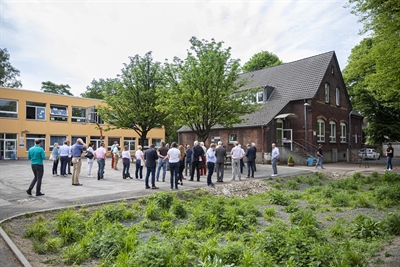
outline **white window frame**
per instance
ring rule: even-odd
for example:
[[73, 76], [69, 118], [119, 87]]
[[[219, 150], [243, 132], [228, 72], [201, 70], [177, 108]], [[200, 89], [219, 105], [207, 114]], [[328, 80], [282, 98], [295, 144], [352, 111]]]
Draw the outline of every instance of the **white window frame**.
[[[55, 121], [68, 122], [68, 106], [56, 105], [50, 104], [50, 119], [51, 121]], [[63, 115], [62, 112], [54, 112], [57, 110], [65, 110], [65, 112]]]
[[325, 83], [325, 103], [329, 103], [329, 91], [330, 87], [329, 83]]
[[346, 123], [342, 122], [340, 124], [340, 141], [341, 143], [345, 143], [347, 142], [346, 137], [347, 133], [346, 132], [346, 127], [347, 127]]
[[[60, 145], [58, 146], [62, 146], [64, 141], [67, 140], [67, 136], [55, 135], [50, 135], [50, 138], [49, 151], [52, 151], [53, 149], [54, 143], [56, 142]], [[60, 140], [52, 140], [52, 138], [54, 139], [55, 137]]]
[[330, 136], [329, 136], [331, 144], [332, 143], [336, 143], [336, 122], [331, 120], [329, 123], [330, 125]]
[[162, 139], [160, 138], [152, 138], [152, 144], [155, 144], [155, 147], [158, 149], [161, 145]]
[[[44, 134], [26, 134], [26, 151], [27, 151], [32, 147], [36, 145], [35, 143], [35, 139], [41, 139], [42, 141], [42, 147], [46, 152], [46, 135]], [[29, 140], [33, 140], [33, 146], [29, 146], [28, 141]]]
[[[86, 108], [80, 107], [74, 107], [73, 105], [71, 115], [72, 115], [71, 118], [71, 122], [80, 123], [85, 123], [86, 121], [86, 110], [87, 112]], [[83, 117], [81, 116], [74, 116], [74, 109], [78, 109], [82, 111], [84, 111], [84, 115]]]
[[339, 106], [340, 106], [340, 88], [336, 87], [336, 105]]
[[128, 150], [131, 151], [135, 151], [136, 149], [136, 138], [130, 138], [126, 137], [125, 139], [124, 137], [124, 146], [127, 145], [128, 145]]
[[318, 119], [317, 122], [317, 142], [325, 142], [325, 121], [322, 119]]
[[235, 133], [230, 133], [228, 136], [229, 143], [232, 144], [236, 142], [237, 142], [237, 134]]
[[257, 91], [256, 100], [257, 98], [257, 103], [263, 103], [264, 101], [264, 93], [263, 91], [259, 91], [258, 93]]
[[[0, 98], [0, 101], [4, 101], [15, 102], [16, 104], [15, 109], [16, 107], [15, 111], [3, 110], [0, 109], [0, 118], [18, 118], [18, 100], [6, 99]], [[9, 116], [5, 114], [9, 114], [11, 116]], [[1, 105], [0, 107], [1, 109]]]
[[[28, 120], [34, 120], [45, 121], [46, 119], [46, 103], [33, 102], [27, 101], [26, 105], [26, 109], [30, 108], [34, 108], [35, 110], [35, 118], [25, 118]], [[43, 113], [44, 118], [38, 118], [38, 115], [39, 111], [42, 115]], [[27, 117], [28, 113], [26, 110], [26, 115]]]

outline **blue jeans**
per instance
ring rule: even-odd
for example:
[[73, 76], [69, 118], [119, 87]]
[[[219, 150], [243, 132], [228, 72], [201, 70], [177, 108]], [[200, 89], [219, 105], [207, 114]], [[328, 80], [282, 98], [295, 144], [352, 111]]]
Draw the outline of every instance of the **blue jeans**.
[[166, 171], [167, 165], [167, 161], [162, 159], [163, 158], [159, 158], [158, 161], [157, 172], [156, 177], [157, 181], [159, 180], [159, 176], [161, 167], [163, 168], [163, 172], [162, 181], [165, 181]]
[[130, 163], [129, 161], [127, 162], [123, 162], [123, 177], [128, 178], [130, 177], [129, 169], [130, 167]]
[[212, 185], [212, 175], [214, 172], [215, 167], [215, 163], [211, 162], [207, 162], [208, 173], [207, 180], [207, 185]]
[[32, 164], [31, 166], [34, 176], [33, 180], [32, 180], [28, 190], [31, 191], [35, 185], [36, 183], [36, 194], [37, 196], [40, 192], [41, 194], [41, 189], [42, 179], [44, 171], [44, 166], [42, 165], [36, 164]]
[[69, 157], [68, 159], [68, 156], [60, 156], [61, 167], [60, 168], [60, 175], [64, 175], [68, 174], [66, 173], [66, 169]]
[[57, 170], [59, 161], [59, 159], [57, 159], [53, 161], [53, 165], [52, 172], [53, 176], [55, 174], [57, 174]]
[[392, 157], [387, 157], [386, 164], [387, 162], [387, 169], [390, 170], [388, 169], [392, 170], [393, 169], [392, 164]]
[[[138, 179], [140, 177], [141, 180], [143, 177], [142, 173], [143, 167], [142, 165], [141, 167], [141, 160], [136, 160], [136, 167], [135, 178]], [[138, 175], [139, 173], [139, 177]]]
[[322, 166], [321, 167], [322, 170], [324, 168], [322, 164], [323, 160], [323, 158], [319, 156], [318, 157], [317, 162], [315, 167], [317, 170], [318, 165]]
[[277, 158], [273, 158], [272, 160], [272, 164], [273, 174], [276, 175], [278, 174], [277, 167], [276, 163], [277, 165], [277, 160], [278, 160]]
[[103, 179], [104, 177], [105, 160], [103, 159], [98, 158], [97, 161], [98, 165], [98, 169], [97, 176], [98, 180]]
[[155, 187], [155, 167], [147, 167], [147, 171], [145, 179], [145, 184], [147, 188], [149, 185], [149, 179], [150, 173], [152, 177], [151, 178], [152, 187]]
[[178, 162], [172, 163], [170, 162], [169, 164], [171, 177], [170, 180], [170, 185], [172, 190], [175, 186], [175, 189], [178, 189], [178, 185], [179, 171], [180, 163]]

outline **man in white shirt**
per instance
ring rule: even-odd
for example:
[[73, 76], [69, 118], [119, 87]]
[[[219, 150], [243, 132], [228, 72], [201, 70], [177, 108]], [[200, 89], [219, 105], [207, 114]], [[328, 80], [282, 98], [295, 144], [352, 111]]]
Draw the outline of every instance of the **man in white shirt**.
[[238, 175], [238, 179], [241, 181], [240, 165], [240, 161], [243, 157], [244, 155], [244, 151], [239, 147], [237, 142], [234, 143], [234, 147], [231, 151], [232, 161], [232, 177], [231, 181], [234, 181], [236, 177], [236, 173]]
[[278, 159], [279, 159], [280, 153], [279, 154], [279, 149], [277, 148], [275, 143], [272, 143], [272, 156], [271, 154], [272, 160], [272, 164], [273, 174], [270, 176], [275, 177], [279, 174], [278, 173], [276, 164]]

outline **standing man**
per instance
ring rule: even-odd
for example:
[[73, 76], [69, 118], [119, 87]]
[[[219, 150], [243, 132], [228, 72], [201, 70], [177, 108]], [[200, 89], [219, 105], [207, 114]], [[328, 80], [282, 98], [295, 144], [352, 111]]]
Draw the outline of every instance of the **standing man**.
[[254, 149], [255, 152], [256, 157], [255, 155], [254, 164], [254, 171], [256, 172], [257, 171], [256, 166], [256, 158], [257, 154], [256, 153], [257, 153], [257, 149], [255, 143], [253, 142], [252, 141], [251, 145]]
[[69, 159], [70, 152], [70, 148], [68, 145], [68, 141], [64, 141], [62, 146], [59, 149], [59, 153], [61, 165], [60, 170], [60, 175], [63, 177], [67, 177], [67, 166]]
[[[246, 178], [254, 178], [254, 169], [256, 154], [254, 147], [253, 147], [249, 144], [247, 144], [247, 148], [245, 156], [246, 156], [246, 161], [247, 165], [248, 173]], [[251, 177], [250, 175], [251, 173]]]
[[111, 168], [114, 169], [114, 149], [117, 143], [118, 145], [118, 142], [116, 141], [114, 141], [113, 145], [112, 145], [110, 150], [111, 160]]
[[273, 174], [270, 176], [275, 177], [278, 175], [277, 167], [276, 165], [280, 155], [279, 150], [276, 146], [276, 144], [274, 143], [272, 143], [272, 164]]
[[[150, 147], [144, 154], [145, 164], [147, 171], [145, 179], [145, 188], [148, 189], [159, 189], [159, 187], [156, 187], [155, 182], [155, 176], [156, 162], [158, 158], [157, 152], [156, 152], [154, 143], [153, 145], [152, 143]], [[149, 180], [150, 172], [152, 176], [151, 179], [152, 187], [149, 186]]]
[[192, 163], [191, 165], [192, 159], [192, 150], [190, 149], [190, 145], [187, 145], [186, 148], [187, 148], [185, 152], [186, 152], [185, 170], [185, 176], [188, 176], [188, 170], [189, 172], [189, 177], [191, 173], [191, 171]]
[[238, 176], [238, 178], [241, 182], [240, 164], [240, 160], [243, 158], [244, 154], [243, 150], [241, 148], [238, 144], [238, 142], [236, 142], [234, 143], [234, 147], [231, 151], [232, 161], [232, 177], [231, 181], [234, 181], [236, 178], [236, 173]]
[[94, 156], [96, 160], [97, 158], [98, 168], [97, 179], [99, 180], [104, 178], [104, 173], [105, 163], [106, 153], [105, 144], [103, 143], [101, 143], [100, 147], [94, 152]]
[[391, 142], [387, 143], [388, 147], [386, 152], [387, 160], [387, 169], [388, 171], [392, 171], [393, 170], [392, 163], [392, 159], [394, 154], [394, 150], [391, 143], [389, 143]]
[[214, 187], [214, 185], [212, 182], [212, 176], [215, 170], [214, 171], [216, 161], [215, 150], [216, 147], [214, 143], [211, 143], [209, 148], [206, 153], [206, 157], [208, 172], [207, 181], [207, 185], [211, 187]]
[[200, 175], [199, 166], [200, 162], [202, 162], [202, 159], [204, 155], [204, 151], [202, 147], [200, 146], [198, 141], [194, 141], [194, 145], [192, 151], [192, 163], [191, 176], [190, 181], [193, 181], [195, 169], [197, 172], [197, 180], [199, 183], [200, 179]]
[[204, 142], [199, 142], [200, 146], [203, 150], [204, 151], [204, 155], [202, 157], [203, 166], [204, 167], [200, 168], [200, 175], [206, 175], [207, 171], [206, 160], [206, 154], [207, 150], [205, 146]]
[[68, 170], [68, 174], [70, 175], [72, 174], [71, 172], [72, 158], [71, 147], [72, 149], [70, 141], [67, 141], [67, 145], [69, 149], [68, 158], [67, 164]]
[[180, 152], [177, 147], [177, 143], [176, 142], [172, 142], [171, 147], [172, 148], [168, 150], [167, 155], [170, 167], [170, 175], [171, 173], [170, 182], [170, 188], [171, 190], [178, 189], [179, 170], [180, 166], [179, 159], [181, 153]]
[[72, 157], [73, 168], [72, 179], [72, 185], [77, 186], [82, 186], [82, 185], [79, 181], [79, 177], [81, 169], [82, 160], [81, 159], [81, 155], [83, 151], [83, 148], [86, 148], [87, 146], [83, 141], [81, 138], [78, 138], [76, 142], [72, 147], [71, 149]]
[[319, 165], [320, 165], [322, 170], [323, 169], [324, 169], [322, 162], [323, 162], [322, 144], [319, 144], [319, 146], [317, 150], [317, 154], [318, 158], [315, 168], [316, 170], [318, 166]]
[[166, 147], [165, 142], [161, 142], [160, 146], [157, 151], [158, 159], [158, 163], [156, 177], [156, 181], [159, 181], [160, 169], [163, 168], [162, 181], [165, 182], [165, 178], [167, 169], [167, 161], [168, 159], [167, 154], [169, 149]]
[[216, 168], [217, 178], [217, 182], [223, 182], [224, 170], [224, 164], [226, 155], [226, 149], [221, 141], [219, 141], [216, 150]]
[[44, 171], [43, 160], [47, 159], [46, 158], [43, 148], [41, 147], [42, 143], [42, 139], [35, 139], [35, 146], [30, 148], [28, 152], [28, 158], [31, 162], [31, 166], [34, 176], [34, 177], [27, 191], [26, 191], [28, 195], [32, 195], [32, 190], [36, 183], [36, 196], [42, 196], [45, 194], [41, 192], [41, 187], [42, 179]]
[[113, 156], [114, 164], [114, 170], [118, 170], [118, 168], [117, 168], [120, 156], [120, 152], [119, 145], [118, 143], [116, 144], [115, 144], [112, 152]]

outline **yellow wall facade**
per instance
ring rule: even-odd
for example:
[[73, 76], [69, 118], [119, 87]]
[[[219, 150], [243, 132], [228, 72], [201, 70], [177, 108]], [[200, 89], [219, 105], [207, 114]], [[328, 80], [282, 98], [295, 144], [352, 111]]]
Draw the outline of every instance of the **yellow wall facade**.
[[[14, 157], [25, 158], [27, 157], [28, 144], [32, 144], [32, 138], [36, 135], [42, 136], [45, 140], [45, 146], [43, 146], [47, 156], [49, 156], [52, 145], [51, 141], [65, 136], [67, 140], [73, 141], [80, 136], [87, 144], [93, 139], [99, 140], [100, 132], [97, 128], [96, 124], [84, 120], [80, 122], [72, 122], [72, 109], [81, 108], [86, 111], [86, 119], [90, 110], [86, 108], [104, 105], [101, 100], [47, 93], [20, 89], [0, 88], [0, 130], [1, 158], [6, 159]], [[136, 149], [139, 143], [139, 136], [134, 130], [130, 130], [116, 129], [118, 130], [103, 131], [103, 140], [108, 147], [116, 140], [122, 145], [129, 140], [131, 153]], [[164, 128], [152, 129], [147, 136], [149, 144], [158, 142], [165, 139], [165, 132]], [[31, 102], [39, 103], [40, 106], [36, 114], [41, 113], [37, 118], [29, 119], [27, 104]], [[67, 112], [67, 116], [62, 116], [68, 121], [54, 121], [54, 107], [64, 107]], [[6, 107], [7, 103], [11, 103], [15, 104], [15, 100], [17, 104], [17, 114], [8, 112]], [[104, 129], [107, 128], [107, 124], [100, 124]], [[17, 153], [12, 156], [12, 149]], [[31, 111], [36, 109], [36, 107], [28, 109]], [[99, 142], [95, 141], [95, 149]], [[16, 115], [16, 119], [11, 117]]]

